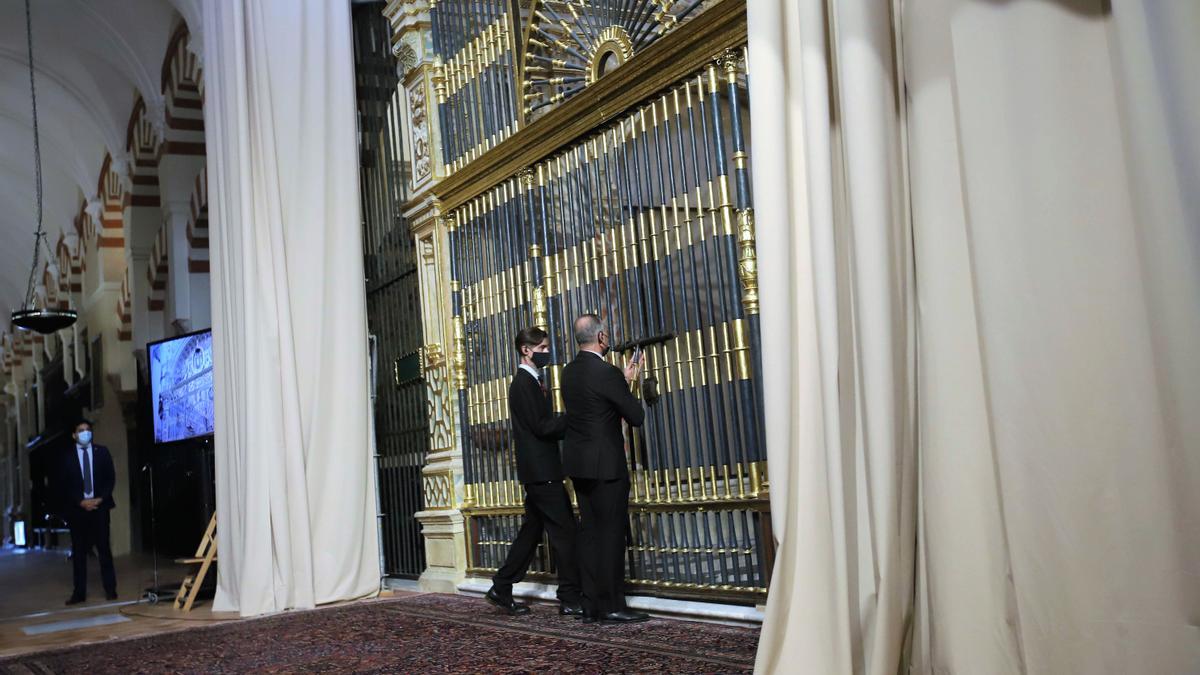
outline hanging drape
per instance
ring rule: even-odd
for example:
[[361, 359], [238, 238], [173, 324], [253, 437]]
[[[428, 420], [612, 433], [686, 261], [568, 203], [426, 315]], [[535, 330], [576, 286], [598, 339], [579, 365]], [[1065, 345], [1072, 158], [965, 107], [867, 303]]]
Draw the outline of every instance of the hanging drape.
[[876, 672], [898, 661], [912, 594], [915, 521], [913, 394], [912, 277], [902, 169], [902, 148], [887, 2], [846, 3], [830, 16], [823, 3], [786, 1], [749, 4], [751, 107], [756, 140], [754, 170], [760, 272], [765, 396], [774, 529], [781, 534], [759, 657], [760, 670], [823, 673]]
[[936, 0], [884, 3], [873, 0], [757, 0], [748, 4], [755, 136], [778, 141], [754, 146], [761, 284], [773, 518], [780, 543], [757, 666], [761, 672], [1192, 673], [1200, 664], [1200, 371], [1200, 88], [1200, 4], [1085, 0]]
[[362, 596], [376, 591], [379, 579], [359, 203], [354, 88], [349, 4], [314, 0], [237, 0], [204, 4], [205, 104], [212, 256], [219, 574], [215, 608], [250, 615]]

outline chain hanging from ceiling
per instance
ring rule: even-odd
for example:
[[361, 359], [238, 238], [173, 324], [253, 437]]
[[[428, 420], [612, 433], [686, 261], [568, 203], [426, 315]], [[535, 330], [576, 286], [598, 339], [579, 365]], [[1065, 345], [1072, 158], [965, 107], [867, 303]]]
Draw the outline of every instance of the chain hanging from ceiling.
[[45, 246], [48, 260], [54, 259], [50, 253], [43, 228], [43, 185], [41, 165], [40, 140], [37, 111], [31, 10], [29, 0], [25, 0], [25, 10], [31, 98], [36, 210], [36, 223], [33, 259], [22, 307], [12, 312], [11, 319], [17, 327], [46, 334], [68, 327], [76, 321], [77, 313], [73, 310], [55, 307], [36, 308], [35, 283], [40, 261], [40, 252]]

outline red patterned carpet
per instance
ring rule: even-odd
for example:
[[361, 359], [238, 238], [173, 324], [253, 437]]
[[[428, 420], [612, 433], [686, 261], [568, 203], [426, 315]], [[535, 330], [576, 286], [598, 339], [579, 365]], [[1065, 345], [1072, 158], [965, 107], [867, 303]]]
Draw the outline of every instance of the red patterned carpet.
[[513, 618], [499, 613], [481, 600], [461, 596], [426, 594], [196, 628], [174, 633], [26, 655], [0, 661], [0, 673], [373, 673], [522, 673], [545, 672], [603, 673], [613, 672], [734, 673], [751, 672], [759, 633], [756, 629], [660, 619], [633, 625], [596, 626], [558, 616], [554, 605], [536, 605], [531, 615]]

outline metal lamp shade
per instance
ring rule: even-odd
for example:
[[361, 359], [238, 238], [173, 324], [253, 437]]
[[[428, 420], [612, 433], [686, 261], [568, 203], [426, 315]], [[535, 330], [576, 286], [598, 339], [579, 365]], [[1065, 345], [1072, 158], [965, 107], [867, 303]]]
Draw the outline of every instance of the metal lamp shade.
[[42, 334], [49, 334], [68, 327], [75, 323], [78, 317], [77, 312], [73, 310], [42, 308], [15, 310], [11, 316], [13, 324], [22, 329], [35, 331]]

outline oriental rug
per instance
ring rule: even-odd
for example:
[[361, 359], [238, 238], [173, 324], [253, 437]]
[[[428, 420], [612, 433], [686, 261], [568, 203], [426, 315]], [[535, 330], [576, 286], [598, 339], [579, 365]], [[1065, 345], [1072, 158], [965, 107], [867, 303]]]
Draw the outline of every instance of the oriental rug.
[[0, 661], [0, 673], [444, 673], [750, 673], [759, 636], [758, 629], [662, 619], [637, 624], [600, 626], [558, 616], [556, 605], [537, 604], [527, 616], [509, 617], [479, 599], [456, 595], [422, 594], [203, 626], [151, 636], [28, 654]]

